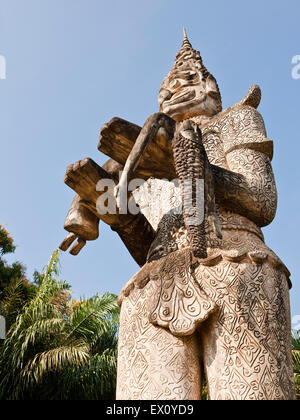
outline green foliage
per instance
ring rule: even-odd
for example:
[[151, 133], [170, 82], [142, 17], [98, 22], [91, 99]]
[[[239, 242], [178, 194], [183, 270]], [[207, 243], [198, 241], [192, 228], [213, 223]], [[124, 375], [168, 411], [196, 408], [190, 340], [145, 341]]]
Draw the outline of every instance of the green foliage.
[[293, 360], [294, 372], [294, 376], [296, 387], [297, 399], [299, 399], [300, 401], [300, 336], [299, 331], [293, 331], [292, 338], [292, 352]]
[[13, 240], [10, 235], [9, 232], [0, 225], [0, 255], [5, 255], [3, 254], [11, 253], [15, 251], [15, 245], [13, 244]]
[[27, 301], [31, 299], [35, 292], [35, 286], [27, 280], [25, 273], [25, 268], [21, 263], [16, 262], [9, 266], [1, 256], [5, 254], [11, 253], [15, 251], [15, 246], [9, 233], [0, 224], [0, 314], [5, 316], [8, 328], [11, 326]]
[[201, 400], [209, 400], [209, 398], [207, 386], [206, 381], [204, 381], [204, 383], [202, 387], [201, 398]]
[[17, 262], [13, 263], [12, 265], [8, 265], [4, 259], [0, 258], [0, 299], [3, 294], [5, 289], [8, 287], [10, 287], [12, 283], [16, 283], [18, 281], [22, 281], [24, 284], [24, 288], [28, 285], [29, 287], [29, 283], [26, 277], [25, 272], [25, 268], [21, 263]]
[[26, 302], [33, 298], [33, 297], [36, 292], [36, 287], [29, 285], [24, 286], [24, 280], [16, 280], [11, 282], [11, 284], [5, 288], [2, 294], [0, 302], [0, 314], [5, 317], [6, 321], [7, 328], [8, 330], [16, 320], [17, 316], [21, 313], [22, 309]]
[[[0, 399], [91, 399], [114, 398], [116, 375], [116, 347], [119, 309], [116, 302], [116, 296], [108, 293], [78, 302], [71, 300], [70, 287], [66, 282], [57, 281], [59, 262], [59, 252], [55, 251], [48, 265], [43, 272], [42, 278], [35, 294], [25, 305], [8, 332], [4, 345], [0, 349]], [[11, 301], [19, 299], [17, 289], [10, 297]]]

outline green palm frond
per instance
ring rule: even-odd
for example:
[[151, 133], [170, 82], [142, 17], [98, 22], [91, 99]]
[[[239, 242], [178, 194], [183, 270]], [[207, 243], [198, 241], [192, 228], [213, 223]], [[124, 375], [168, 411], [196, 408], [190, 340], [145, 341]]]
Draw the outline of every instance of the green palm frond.
[[292, 331], [292, 353], [293, 363], [294, 375], [295, 383], [296, 387], [297, 399], [300, 399], [300, 336], [299, 331]]
[[118, 322], [119, 310], [117, 303], [117, 296], [107, 293], [102, 296], [97, 295], [87, 300], [81, 302], [70, 321], [68, 338], [75, 337], [77, 338], [84, 337], [90, 342], [94, 341], [99, 335], [106, 333], [111, 322]]
[[76, 369], [68, 368], [60, 379], [59, 387], [60, 391], [59, 399], [99, 400], [102, 399], [115, 399], [116, 377], [116, 351], [107, 349], [103, 354], [97, 354], [89, 358], [88, 362], [82, 364]]
[[23, 282], [22, 280], [18, 280], [16, 281], [11, 283], [9, 287], [5, 290], [4, 295], [0, 302], [0, 312], [6, 319], [15, 315], [18, 311], [22, 302], [23, 295], [22, 290]]
[[43, 379], [43, 375], [48, 372], [56, 372], [61, 371], [65, 368], [71, 366], [78, 368], [82, 363], [87, 361], [89, 355], [88, 350], [89, 350], [88, 346], [81, 342], [75, 343], [75, 342], [70, 345], [61, 346], [41, 353], [36, 354], [34, 358], [28, 362], [23, 371], [23, 377], [32, 378], [37, 382], [39, 382]]
[[300, 375], [300, 350], [293, 350], [292, 353], [293, 360], [294, 372], [295, 373]]

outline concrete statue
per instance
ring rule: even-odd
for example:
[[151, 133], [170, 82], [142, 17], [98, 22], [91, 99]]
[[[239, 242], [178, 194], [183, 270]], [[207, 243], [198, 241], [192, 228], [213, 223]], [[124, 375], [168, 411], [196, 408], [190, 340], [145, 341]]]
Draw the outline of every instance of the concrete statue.
[[[121, 309], [118, 360], [117, 399], [201, 400], [201, 388], [205, 374], [210, 400], [289, 400], [295, 398], [291, 352], [291, 332], [289, 303], [290, 273], [283, 263], [265, 244], [261, 228], [271, 223], [276, 213], [277, 195], [272, 168], [273, 142], [267, 138], [264, 121], [257, 109], [261, 99], [260, 87], [253, 84], [244, 98], [226, 110], [222, 110], [221, 96], [216, 80], [205, 67], [199, 52], [194, 50], [184, 31], [184, 41], [173, 66], [163, 82], [159, 92], [160, 111], [149, 117], [143, 128], [116, 117], [102, 127], [98, 149], [111, 158], [101, 167], [88, 158], [67, 167], [65, 182], [76, 194], [65, 222], [65, 229], [70, 233], [60, 246], [65, 251], [71, 246], [71, 254], [77, 255], [88, 241], [97, 239], [99, 232], [99, 220], [105, 221], [119, 235], [140, 269], [120, 292], [119, 303]], [[143, 181], [127, 197], [128, 185], [136, 178]], [[139, 212], [123, 211], [122, 196]], [[198, 211], [197, 196], [202, 190], [203, 211]], [[109, 180], [109, 189], [99, 188], [99, 181]], [[107, 211], [107, 200], [113, 202], [115, 211]]]

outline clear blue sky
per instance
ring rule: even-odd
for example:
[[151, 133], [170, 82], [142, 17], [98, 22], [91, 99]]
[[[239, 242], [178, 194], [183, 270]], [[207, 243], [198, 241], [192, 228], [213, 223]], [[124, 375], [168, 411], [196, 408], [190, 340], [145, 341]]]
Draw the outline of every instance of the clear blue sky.
[[[141, 125], [150, 114], [157, 111], [157, 94], [161, 81], [168, 71], [182, 42], [182, 26], [186, 25], [192, 45], [201, 51], [205, 64], [218, 80], [222, 95], [224, 108], [234, 104], [246, 93], [251, 84], [257, 83], [261, 86], [263, 94], [260, 110], [265, 120], [269, 139], [274, 139], [275, 153], [273, 164], [279, 195], [277, 218], [264, 232], [267, 244], [278, 254], [290, 269], [294, 286], [291, 293], [292, 315], [300, 314], [299, 195], [299, 118], [300, 81], [291, 77], [292, 57], [300, 53], [299, 35], [300, 7], [299, 0], [252, 0], [248, 2], [237, 0], [218, 1], [136, 0], [0, 0], [0, 54], [7, 58], [7, 80], [0, 80], [0, 174], [1, 188], [0, 223], [5, 223], [18, 246], [15, 255], [9, 258], [10, 262], [17, 258], [27, 266], [29, 276], [47, 263], [50, 255], [64, 237], [63, 222], [74, 193], [63, 182], [66, 165], [88, 156], [101, 164], [107, 159], [96, 150], [100, 127], [116, 115]], [[71, 283], [75, 296], [88, 296], [106, 291], [117, 293], [137, 268], [118, 236], [102, 223], [100, 238], [88, 244], [79, 256], [61, 255], [62, 277]]]

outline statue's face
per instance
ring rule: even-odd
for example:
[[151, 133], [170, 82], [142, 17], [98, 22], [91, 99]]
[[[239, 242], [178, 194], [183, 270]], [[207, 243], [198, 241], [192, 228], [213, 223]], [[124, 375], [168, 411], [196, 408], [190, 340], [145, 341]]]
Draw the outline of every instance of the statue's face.
[[221, 100], [215, 80], [210, 75], [204, 80], [201, 72], [190, 69], [182, 69], [184, 70], [173, 71], [165, 80], [160, 90], [158, 99], [161, 112], [165, 113], [177, 121], [181, 121], [196, 116], [203, 115], [208, 116], [212, 116], [221, 111]]

